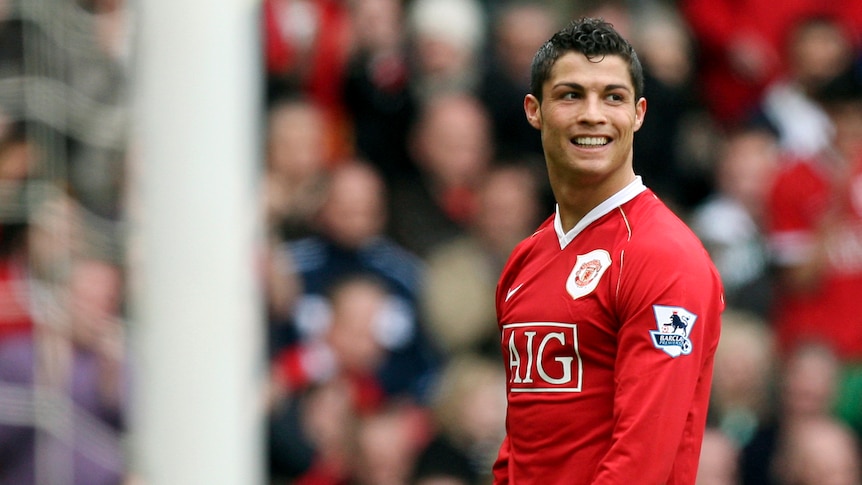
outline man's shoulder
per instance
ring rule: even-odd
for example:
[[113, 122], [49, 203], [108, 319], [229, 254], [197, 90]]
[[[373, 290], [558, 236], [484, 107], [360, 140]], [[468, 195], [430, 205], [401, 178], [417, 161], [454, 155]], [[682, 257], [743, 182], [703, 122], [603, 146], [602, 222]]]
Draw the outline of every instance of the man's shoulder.
[[663, 231], [672, 230], [676, 231], [688, 229], [687, 225], [680, 216], [650, 191], [646, 191], [622, 206], [623, 213], [631, 229], [633, 236], [636, 234], [641, 237], [648, 237], [653, 234], [659, 234]]
[[628, 222], [630, 229], [630, 236], [626, 246], [627, 252], [635, 254], [641, 253], [649, 257], [673, 260], [685, 257], [692, 257], [699, 258], [706, 257], [706, 253], [702, 243], [692, 229], [683, 221], [681, 217], [662, 202], [650, 194], [642, 194], [641, 199], [631, 212]]
[[532, 233], [517, 244], [511, 252], [503, 271], [505, 272], [514, 267], [519, 267], [525, 264], [527, 260], [536, 257], [537, 253], [543, 253], [553, 250], [554, 246], [559, 250], [559, 240], [556, 235], [554, 227], [554, 216], [550, 216]]
[[[518, 251], [522, 251], [539, 246], [551, 244], [554, 241], [560, 241], [556, 236], [556, 231], [554, 225], [555, 216], [551, 215], [544, 220], [531, 234], [519, 242], [514, 249], [513, 254]], [[545, 237], [550, 235], [554, 237]]]
[[709, 254], [700, 240], [684, 221], [668, 207], [658, 201], [658, 204], [650, 203], [650, 210], [642, 213], [640, 218], [634, 217], [630, 224], [631, 228], [630, 239], [622, 246], [621, 278], [632, 283], [624, 286], [629, 292], [658, 291], [662, 288], [667, 289], [679, 282], [687, 282], [678, 288], [688, 288], [689, 296], [702, 295], [706, 292], [713, 294], [722, 292], [720, 276]]

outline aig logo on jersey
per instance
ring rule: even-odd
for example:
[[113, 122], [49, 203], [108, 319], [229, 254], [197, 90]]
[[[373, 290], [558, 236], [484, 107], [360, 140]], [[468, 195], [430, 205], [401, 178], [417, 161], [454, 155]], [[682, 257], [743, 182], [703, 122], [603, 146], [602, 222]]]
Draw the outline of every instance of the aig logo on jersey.
[[581, 358], [579, 354], [577, 328], [576, 324], [547, 322], [504, 324], [502, 337], [504, 346], [507, 350], [510, 375], [510, 392], [581, 392], [582, 373]]
[[653, 305], [654, 312], [658, 330], [650, 330], [655, 347], [665, 352], [672, 357], [691, 354], [692, 348], [692, 341], [688, 338], [697, 318], [696, 315], [681, 307]]

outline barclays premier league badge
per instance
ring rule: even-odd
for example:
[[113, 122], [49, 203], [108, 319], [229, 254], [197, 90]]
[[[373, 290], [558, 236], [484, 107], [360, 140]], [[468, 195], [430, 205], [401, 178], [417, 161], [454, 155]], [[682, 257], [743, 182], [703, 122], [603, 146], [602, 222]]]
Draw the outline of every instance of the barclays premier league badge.
[[650, 331], [655, 347], [663, 351], [672, 357], [691, 354], [692, 349], [692, 343], [689, 336], [697, 318], [694, 314], [681, 307], [653, 305], [657, 326], [657, 330]]

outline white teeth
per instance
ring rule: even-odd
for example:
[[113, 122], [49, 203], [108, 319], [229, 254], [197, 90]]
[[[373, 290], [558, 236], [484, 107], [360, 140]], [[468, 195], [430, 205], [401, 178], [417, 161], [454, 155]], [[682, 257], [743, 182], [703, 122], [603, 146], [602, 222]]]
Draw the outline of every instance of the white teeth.
[[576, 144], [580, 145], [593, 146], [601, 146], [606, 144], [610, 141], [605, 137], [576, 137], [574, 140]]

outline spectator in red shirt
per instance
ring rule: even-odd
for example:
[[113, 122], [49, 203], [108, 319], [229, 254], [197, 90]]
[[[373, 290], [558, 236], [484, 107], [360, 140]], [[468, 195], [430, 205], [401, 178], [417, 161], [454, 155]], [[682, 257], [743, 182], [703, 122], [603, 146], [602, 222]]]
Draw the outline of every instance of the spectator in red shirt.
[[826, 2], [818, 0], [683, 0], [679, 5], [694, 33], [698, 46], [699, 72], [703, 88], [701, 94], [718, 121], [733, 124], [751, 115], [768, 83], [784, 72], [786, 64], [783, 54], [787, 35], [793, 25], [805, 17], [817, 15], [832, 15], [845, 21], [856, 39], [857, 47], [862, 28], [862, 2]]

